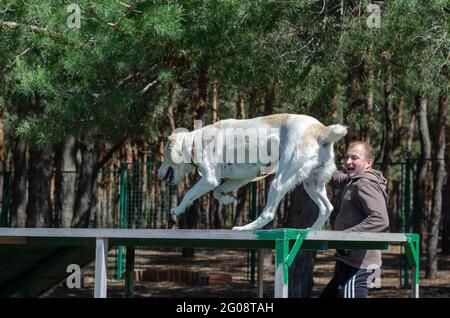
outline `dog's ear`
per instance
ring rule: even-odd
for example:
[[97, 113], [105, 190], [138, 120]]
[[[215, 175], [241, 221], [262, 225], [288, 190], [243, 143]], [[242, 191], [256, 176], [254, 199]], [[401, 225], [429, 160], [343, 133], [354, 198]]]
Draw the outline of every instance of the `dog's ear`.
[[182, 141], [180, 134], [174, 134], [170, 136], [169, 137], [170, 148], [171, 158], [172, 162], [176, 164], [180, 164], [183, 162]]

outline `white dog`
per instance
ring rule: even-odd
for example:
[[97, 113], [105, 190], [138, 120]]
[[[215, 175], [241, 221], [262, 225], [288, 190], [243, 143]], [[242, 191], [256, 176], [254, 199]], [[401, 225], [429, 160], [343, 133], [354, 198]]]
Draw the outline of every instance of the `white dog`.
[[[178, 184], [187, 173], [197, 168], [201, 176], [200, 180], [188, 191], [178, 206], [171, 210], [172, 215], [182, 214], [192, 202], [212, 190], [215, 198], [224, 204], [231, 204], [235, 199], [231, 192], [248, 183], [265, 177], [270, 174], [275, 174], [269, 190], [267, 202], [260, 216], [253, 222], [243, 226], [232, 228], [236, 230], [253, 230], [261, 228], [273, 220], [279, 203], [286, 193], [302, 182], [306, 191], [319, 208], [319, 216], [311, 229], [321, 229], [331, 213], [333, 208], [327, 197], [325, 186], [335, 170], [333, 143], [341, 139], [347, 132], [346, 126], [338, 125], [325, 126], [313, 117], [293, 114], [278, 114], [253, 119], [239, 120], [230, 119], [221, 121], [190, 132], [185, 131], [175, 132], [169, 137], [163, 153], [165, 159], [158, 172], [158, 178], [172, 184]], [[267, 146], [272, 150], [267, 152]]]

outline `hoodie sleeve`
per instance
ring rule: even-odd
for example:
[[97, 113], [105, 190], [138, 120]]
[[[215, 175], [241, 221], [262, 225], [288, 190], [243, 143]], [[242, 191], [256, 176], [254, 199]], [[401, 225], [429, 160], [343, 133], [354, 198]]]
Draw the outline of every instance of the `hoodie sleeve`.
[[339, 171], [336, 171], [332, 176], [330, 183], [334, 188], [341, 189], [347, 184], [350, 179], [346, 174]]
[[371, 182], [365, 182], [358, 190], [358, 200], [365, 217], [362, 222], [346, 230], [349, 232], [380, 232], [386, 229], [389, 225], [389, 219], [386, 206], [386, 200], [380, 188], [375, 184]]

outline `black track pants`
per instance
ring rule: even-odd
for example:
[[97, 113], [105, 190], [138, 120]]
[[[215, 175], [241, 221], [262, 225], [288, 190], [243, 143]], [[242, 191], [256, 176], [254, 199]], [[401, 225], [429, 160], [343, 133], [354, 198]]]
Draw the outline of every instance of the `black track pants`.
[[363, 269], [352, 267], [341, 262], [337, 261], [336, 264], [335, 275], [320, 295], [319, 298], [367, 298], [368, 294], [368, 285], [380, 274], [380, 269]]

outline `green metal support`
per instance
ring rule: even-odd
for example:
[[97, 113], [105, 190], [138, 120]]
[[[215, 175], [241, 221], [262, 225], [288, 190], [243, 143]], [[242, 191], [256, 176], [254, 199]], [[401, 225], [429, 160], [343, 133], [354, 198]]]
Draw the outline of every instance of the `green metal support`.
[[404, 234], [407, 238], [407, 242], [405, 245], [405, 253], [410, 267], [415, 268], [414, 278], [418, 284], [419, 280], [419, 273], [420, 251], [420, 242], [419, 235], [417, 234]]
[[300, 250], [304, 240], [308, 234], [308, 230], [300, 230], [295, 239], [293, 240], [294, 242], [293, 246], [290, 249], [290, 242], [291, 240], [288, 236], [283, 239], [276, 240], [276, 265], [277, 269], [280, 264], [283, 266], [283, 278], [284, 284], [288, 284], [288, 271], [290, 266], [291, 266], [295, 259], [299, 250]]
[[290, 267], [294, 261], [297, 255], [297, 254], [301, 247], [305, 238], [306, 238], [308, 232], [306, 230], [301, 232], [300, 232], [297, 237], [293, 246], [290, 251], [286, 260], [287, 265]]

